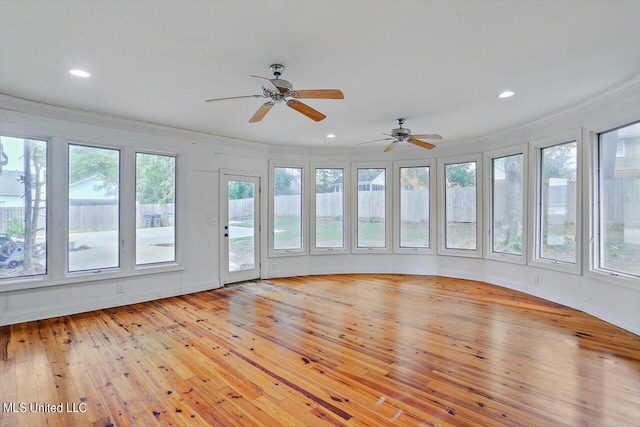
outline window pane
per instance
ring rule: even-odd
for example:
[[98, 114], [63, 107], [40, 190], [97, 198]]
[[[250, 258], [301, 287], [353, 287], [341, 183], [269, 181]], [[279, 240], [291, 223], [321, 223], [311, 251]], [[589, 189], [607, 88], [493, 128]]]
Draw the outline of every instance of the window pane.
[[522, 255], [523, 201], [523, 154], [519, 154], [500, 158], [493, 159], [492, 180], [492, 251], [500, 253]]
[[256, 237], [255, 232], [257, 227], [255, 223], [256, 201], [256, 194], [254, 182], [228, 180], [228, 217], [229, 224], [228, 233], [228, 268], [229, 272], [233, 272], [256, 269]]
[[46, 210], [46, 191], [47, 145], [45, 141], [13, 138], [2, 136], [0, 140], [0, 279], [40, 275], [47, 274]]
[[275, 167], [274, 172], [274, 250], [291, 250], [302, 249], [302, 168], [297, 168]]
[[541, 201], [541, 209], [539, 247], [539, 257], [556, 261], [571, 263], [576, 263], [576, 187], [577, 145], [575, 141], [542, 149], [541, 162], [541, 172], [542, 176], [540, 193]]
[[476, 200], [476, 162], [470, 162], [445, 165], [446, 190], [445, 194], [446, 204], [445, 215], [446, 219], [445, 240], [445, 247], [449, 249], [477, 250], [476, 231], [477, 223]]
[[175, 261], [175, 199], [176, 177], [176, 159], [172, 156], [136, 153], [136, 265]]
[[600, 204], [600, 229], [599, 256], [600, 268], [633, 275], [640, 276], [640, 206], [640, 122], [615, 130], [600, 135], [600, 170], [599, 174]]
[[316, 190], [315, 235], [315, 247], [320, 248], [344, 248], [344, 194], [343, 190], [344, 178], [344, 173], [343, 169], [316, 169], [316, 179], [315, 186]]
[[119, 170], [120, 154], [118, 150], [73, 145], [69, 145], [69, 236], [68, 240], [69, 262], [69, 272], [119, 267]]
[[375, 168], [371, 169], [358, 169], [357, 173], [358, 187], [358, 221], [357, 246], [360, 247], [382, 248], [386, 247], [386, 197], [385, 193], [386, 181], [386, 170], [383, 168]]
[[429, 214], [430, 210], [429, 201], [429, 167], [402, 167], [400, 173], [400, 247], [414, 248], [429, 248]]

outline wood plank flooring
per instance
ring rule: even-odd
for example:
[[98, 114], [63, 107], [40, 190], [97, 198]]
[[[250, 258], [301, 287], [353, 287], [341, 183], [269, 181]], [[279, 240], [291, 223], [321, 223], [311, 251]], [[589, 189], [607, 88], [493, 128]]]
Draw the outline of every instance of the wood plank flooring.
[[[342, 425], [473, 426], [547, 426], [619, 426], [640, 424], [640, 337], [578, 311], [510, 290], [478, 282], [431, 276], [389, 275], [337, 275], [290, 278], [241, 284], [222, 289], [71, 316], [0, 327], [0, 426], [112, 426], [179, 425], [338, 426]], [[42, 412], [61, 408], [63, 412]]]

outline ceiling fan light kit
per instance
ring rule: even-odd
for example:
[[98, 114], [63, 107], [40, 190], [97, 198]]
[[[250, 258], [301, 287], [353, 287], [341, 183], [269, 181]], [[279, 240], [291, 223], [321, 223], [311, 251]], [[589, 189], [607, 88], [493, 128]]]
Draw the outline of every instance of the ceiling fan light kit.
[[248, 122], [253, 123], [261, 121], [273, 106], [277, 103], [285, 102], [286, 105], [311, 119], [315, 121], [320, 121], [327, 117], [325, 115], [302, 102], [298, 99], [344, 99], [344, 95], [340, 90], [336, 89], [293, 90], [293, 85], [288, 81], [280, 78], [285, 67], [280, 64], [273, 64], [269, 67], [275, 78], [271, 79], [259, 76], [250, 75], [258, 80], [262, 87], [262, 94], [207, 99], [206, 102], [212, 102], [224, 100], [244, 98], [266, 98], [271, 100], [261, 105]]

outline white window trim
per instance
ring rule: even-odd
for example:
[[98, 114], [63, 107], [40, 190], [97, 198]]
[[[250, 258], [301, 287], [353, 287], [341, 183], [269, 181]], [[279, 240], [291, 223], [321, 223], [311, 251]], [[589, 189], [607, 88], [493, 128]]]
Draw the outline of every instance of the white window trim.
[[[354, 162], [351, 166], [351, 186], [353, 193], [353, 197], [351, 197], [352, 226], [352, 253], [364, 254], [365, 253], [391, 253], [393, 248], [392, 237], [393, 222], [392, 211], [392, 191], [393, 185], [392, 166], [391, 162], [374, 162]], [[386, 180], [385, 187], [385, 248], [363, 247], [358, 247], [358, 169], [385, 169], [385, 176]]]
[[[0, 292], [41, 288], [47, 287], [135, 277], [153, 274], [180, 271], [184, 271], [185, 253], [183, 249], [187, 225], [178, 216], [179, 204], [186, 201], [184, 182], [183, 151], [172, 146], [170, 151], [159, 151], [157, 146], [141, 142], [132, 142], [96, 135], [90, 138], [64, 137], [52, 132], [53, 136], [42, 136], [23, 126], [3, 123], [3, 136], [47, 141], [47, 182], [50, 188], [61, 189], [53, 198], [50, 189], [47, 195], [47, 273], [39, 276], [28, 276], [0, 280]], [[76, 145], [119, 150], [120, 154], [120, 254], [119, 267], [73, 272], [68, 272], [68, 250], [54, 250], [53, 248], [66, 248], [68, 244], [68, 161], [69, 145]], [[127, 238], [134, 235], [125, 231], [135, 229], [135, 217], [127, 218], [130, 212], [135, 212], [135, 165], [135, 151], [175, 156], [177, 161], [176, 192], [176, 261], [172, 262], [135, 266], [135, 238]]]
[[[126, 223], [132, 207], [126, 203], [127, 197], [132, 190], [127, 188], [123, 185], [125, 178], [131, 180], [131, 171], [124, 171], [127, 164], [125, 160], [126, 156], [126, 147], [121, 145], [110, 145], [74, 140], [69, 140], [66, 145], [67, 161], [66, 202], [67, 206], [65, 219], [66, 241], [64, 246], [66, 254], [65, 259], [65, 272], [68, 277], [72, 277], [84, 275], [93, 275], [107, 273], [113, 273], [133, 270], [132, 265], [135, 264], [135, 260], [128, 259], [131, 252], [131, 247], [136, 242], [131, 242], [131, 239], [125, 239], [124, 235], [131, 236], [136, 234], [128, 234], [129, 228]], [[119, 155], [118, 198], [118, 265], [113, 267], [108, 267], [71, 271], [69, 263], [69, 240], [70, 236], [69, 221], [69, 159], [71, 146], [79, 146], [89, 148], [117, 151]], [[134, 170], [133, 180], [127, 182], [131, 182], [135, 187], [135, 172]], [[132, 204], [135, 212], [135, 202]], [[132, 254], [135, 258], [135, 249]]]
[[[483, 229], [482, 194], [483, 182], [482, 153], [471, 154], [451, 157], [439, 158], [437, 161], [437, 171], [438, 189], [437, 193], [438, 207], [438, 254], [442, 255], [466, 257], [477, 258], [481, 258], [483, 249]], [[470, 162], [476, 162], [476, 250], [446, 248], [446, 184], [445, 169], [446, 165]]]
[[[310, 219], [309, 223], [310, 231], [310, 253], [314, 255], [339, 254], [350, 253], [350, 218], [351, 206], [349, 202], [351, 196], [350, 192], [351, 188], [350, 183], [350, 164], [347, 162], [312, 162], [310, 166], [309, 180], [311, 188], [309, 193], [310, 205]], [[323, 248], [316, 247], [316, 169], [343, 169], [343, 247]]]
[[583, 156], [585, 168], [583, 167], [584, 173], [583, 192], [585, 196], [585, 206], [583, 219], [588, 229], [588, 233], [582, 246], [584, 255], [585, 276], [615, 284], [636, 289], [640, 286], [638, 277], [599, 268], [600, 246], [600, 234], [599, 221], [600, 213], [598, 208], [599, 202], [599, 176], [598, 172], [599, 162], [599, 135], [606, 132], [640, 121], [640, 117], [634, 114], [628, 114], [611, 118], [586, 125], [583, 131], [583, 137], [585, 142]]
[[[269, 257], [298, 256], [309, 255], [309, 216], [307, 211], [309, 204], [309, 171], [308, 162], [300, 162], [269, 160], [269, 167]], [[274, 173], [276, 167], [283, 168], [301, 168], [302, 185], [301, 188], [302, 193], [301, 202], [301, 223], [302, 225], [301, 248], [297, 249], [274, 249], [275, 226], [274, 203], [275, 190], [274, 185]]]
[[[542, 139], [531, 141], [529, 145], [529, 171], [530, 175], [529, 184], [529, 206], [530, 214], [528, 223], [529, 259], [529, 265], [537, 267], [581, 275], [582, 269], [582, 191], [578, 191], [582, 188], [582, 130], [580, 128], [575, 130], [566, 132]], [[540, 205], [541, 165], [541, 150], [547, 148], [575, 141], [577, 146], [576, 158], [577, 162], [576, 167], [576, 258], [575, 264], [538, 258]]]
[[[133, 155], [133, 183], [134, 199], [133, 226], [133, 269], [142, 269], [151, 268], [157, 266], [168, 265], [180, 263], [180, 251], [178, 250], [180, 246], [178, 241], [181, 230], [179, 219], [181, 215], [179, 205], [182, 200], [181, 193], [179, 190], [179, 185], [182, 180], [179, 178], [179, 174], [182, 169], [179, 155], [174, 153], [169, 153], [152, 150], [135, 149]], [[137, 215], [136, 211], [137, 201], [137, 154], [147, 154], [168, 157], [173, 157], [175, 160], [175, 177], [174, 191], [175, 195], [174, 220], [174, 261], [169, 261], [138, 264], [136, 259], [137, 253], [137, 236], [136, 219]]]
[[[483, 162], [485, 166], [484, 171], [484, 180], [487, 190], [485, 192], [483, 204], [484, 232], [486, 237], [484, 240], [484, 258], [494, 260], [508, 262], [525, 265], [527, 261], [528, 237], [527, 229], [528, 217], [527, 195], [529, 187], [528, 184], [528, 151], [526, 143], [496, 150], [485, 152]], [[523, 154], [523, 175], [522, 180], [523, 190], [522, 203], [523, 211], [521, 235], [522, 235], [521, 255], [503, 253], [493, 251], [493, 208], [492, 204], [493, 200], [493, 159], [502, 158], [516, 155]]]
[[[393, 164], [394, 189], [393, 194], [393, 219], [394, 253], [409, 254], [419, 254], [423, 255], [436, 253], [436, 228], [437, 212], [436, 203], [437, 197], [436, 162], [433, 158], [428, 160], [395, 161]], [[429, 248], [407, 247], [400, 247], [401, 197], [401, 187], [400, 172], [401, 168], [409, 168], [413, 167], [429, 167]]]

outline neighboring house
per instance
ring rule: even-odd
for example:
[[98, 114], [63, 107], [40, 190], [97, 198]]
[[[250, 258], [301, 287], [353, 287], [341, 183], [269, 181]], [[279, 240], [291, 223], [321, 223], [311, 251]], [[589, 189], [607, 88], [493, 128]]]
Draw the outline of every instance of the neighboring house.
[[3, 170], [0, 174], [0, 207], [24, 207], [24, 185], [22, 181], [22, 172], [20, 171]]
[[635, 125], [627, 127], [618, 131], [618, 139], [616, 156], [615, 173], [617, 177], [638, 177], [638, 167], [634, 159], [637, 159], [640, 153], [640, 123], [636, 123]]
[[73, 183], [69, 185], [69, 199], [74, 200], [117, 200], [117, 194], [109, 194], [108, 192], [101, 188], [104, 184], [104, 176], [97, 174]]
[[358, 191], [364, 191], [385, 190], [385, 171], [379, 173], [373, 180], [369, 181], [358, 181]]

